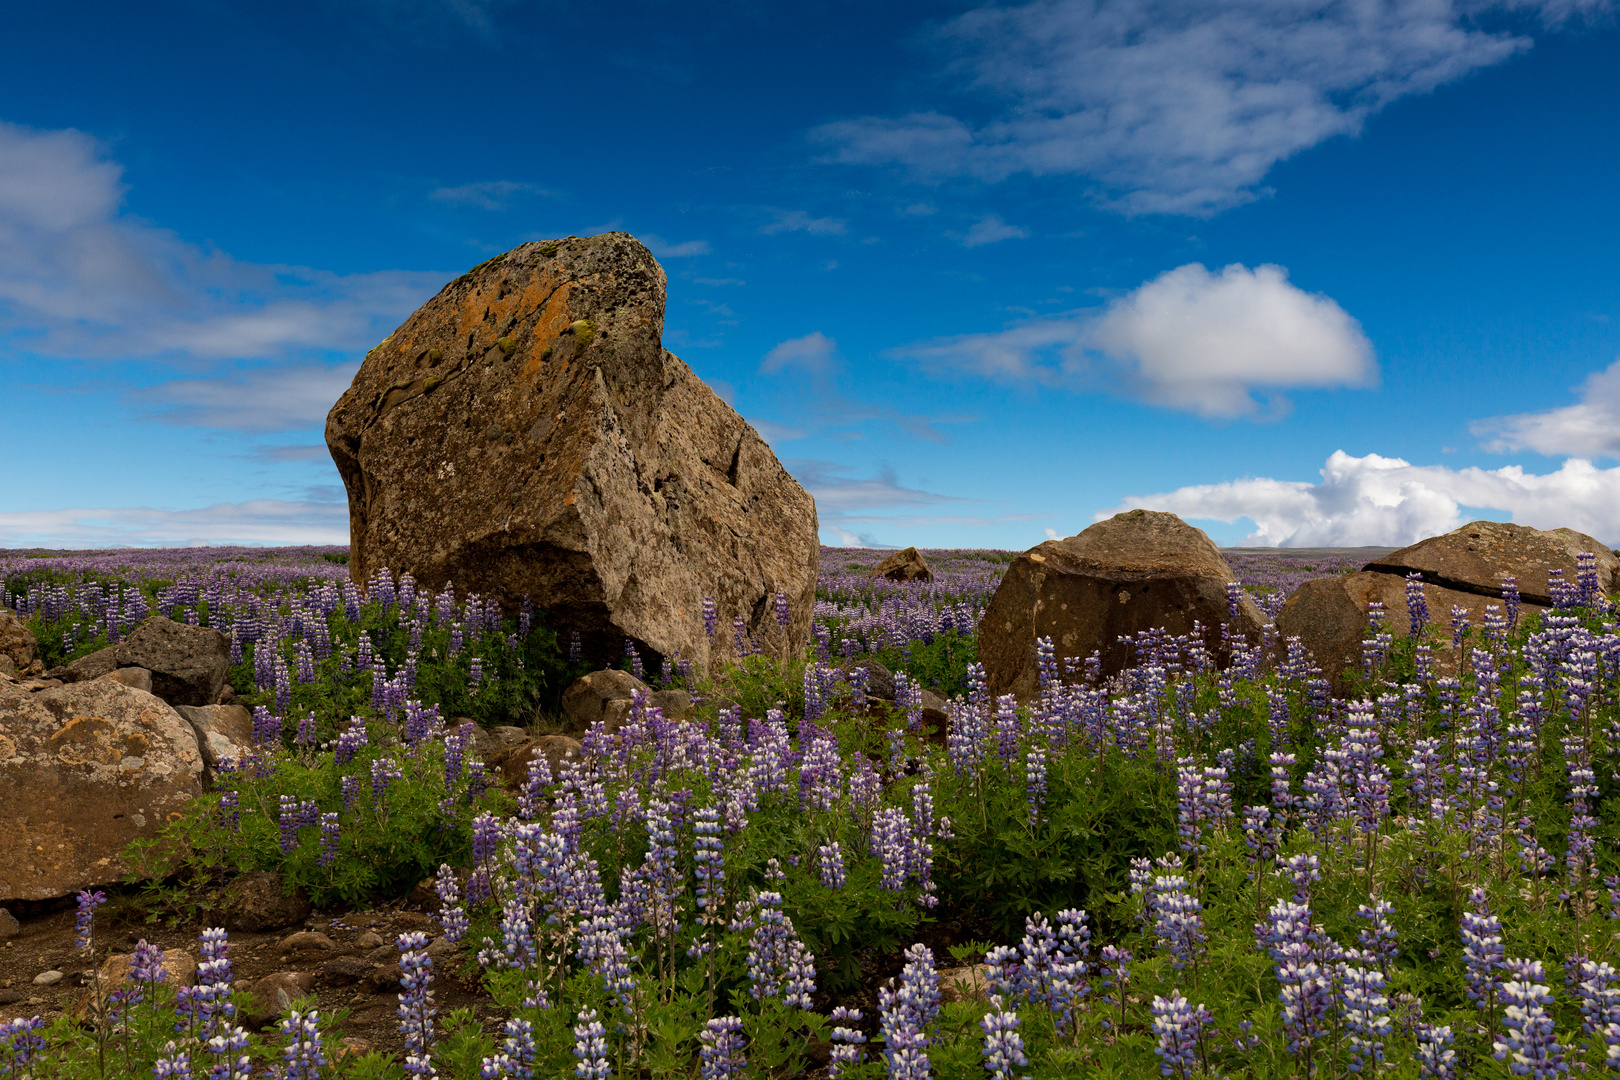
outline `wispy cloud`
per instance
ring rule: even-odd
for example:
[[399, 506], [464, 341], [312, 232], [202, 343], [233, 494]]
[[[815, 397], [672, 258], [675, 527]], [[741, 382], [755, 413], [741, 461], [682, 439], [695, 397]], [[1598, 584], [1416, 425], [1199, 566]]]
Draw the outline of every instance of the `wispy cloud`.
[[259, 499], [184, 510], [165, 510], [148, 507], [80, 508], [0, 513], [0, 546], [94, 547], [256, 544], [344, 544], [349, 542], [348, 513], [345, 503]]
[[828, 376], [841, 366], [836, 341], [827, 337], [818, 330], [802, 337], [786, 340], [770, 349], [761, 362], [760, 371], [765, 374], [773, 374], [789, 370], [796, 370], [820, 377]]
[[1613, 0], [1394, 0], [1373, 4], [1318, 0], [1287, 4], [1250, 0], [1213, 4], [1196, 0], [1038, 0], [1027, 4], [982, 6], [943, 24], [936, 42], [953, 57], [946, 74], [953, 84], [1000, 103], [994, 117], [978, 123], [934, 108], [896, 117], [865, 116], [824, 125], [812, 134], [838, 162], [902, 166], [923, 181], [963, 175], [996, 182], [1016, 173], [1086, 176], [1100, 183], [1100, 199], [1127, 213], [1208, 214], [1253, 198], [1273, 164], [1333, 137], [1358, 134], [1367, 118], [1397, 99], [1425, 93], [1525, 50], [1530, 38], [1480, 28], [1480, 15], [1534, 12], [1549, 26], [1579, 15], [1600, 17], [1615, 10]]
[[[1275, 416], [1288, 406], [1275, 392], [1290, 387], [1366, 386], [1376, 382], [1377, 370], [1371, 347], [1357, 322], [1329, 297], [1307, 293], [1290, 283], [1282, 267], [1232, 265], [1215, 274], [1199, 264], [1188, 264], [1159, 276], [1100, 309], [1022, 321], [1000, 331], [959, 336], [905, 347], [894, 354], [937, 369], [953, 370], [1008, 383], [1113, 390], [1149, 403], [1213, 418]], [[1255, 398], [1255, 392], [1272, 394], [1266, 411]]]
[[194, 245], [123, 213], [121, 168], [95, 139], [76, 130], [40, 131], [0, 122], [0, 331], [11, 334], [11, 350], [88, 359], [155, 359], [202, 368], [220, 359], [282, 359], [302, 353], [352, 352], [372, 345], [443, 284], [444, 275], [402, 272], [341, 275], [302, 267], [242, 263], [225, 254]]
[[1555, 472], [1536, 476], [1515, 465], [1495, 470], [1413, 465], [1402, 459], [1370, 454], [1358, 458], [1337, 450], [1325, 463], [1319, 484], [1252, 477], [1216, 484], [1190, 486], [1163, 493], [1127, 496], [1117, 506], [1097, 513], [1096, 520], [1135, 508], [1168, 511], [1185, 517], [1233, 523], [1246, 518], [1256, 526], [1247, 541], [1258, 545], [1313, 546], [1405, 545], [1462, 526], [1464, 508], [1497, 510], [1510, 514], [1514, 522], [1539, 528], [1572, 527], [1611, 545], [1620, 542], [1620, 468], [1599, 469], [1583, 459], [1569, 459]]
[[815, 235], [844, 235], [847, 230], [847, 223], [842, 219], [830, 217], [817, 218], [802, 210], [790, 210], [774, 209], [770, 211], [771, 219], [758, 230], [766, 235], [800, 231]]
[[174, 425], [258, 432], [290, 431], [320, 423], [352, 380], [360, 365], [353, 362], [331, 365], [307, 363], [280, 365], [206, 378], [175, 380], [128, 392], [130, 400], [154, 418]]
[[252, 447], [246, 455], [251, 459], [274, 463], [284, 463], [304, 461], [327, 461], [330, 452], [327, 446], [323, 444], [261, 445]]
[[990, 214], [975, 223], [968, 231], [962, 241], [964, 247], [973, 248], [1009, 239], [1027, 238], [1029, 234], [1026, 229], [1008, 224], [998, 214]]
[[467, 206], [492, 211], [504, 210], [519, 196], [540, 196], [555, 197], [559, 193], [532, 183], [506, 180], [495, 180], [470, 183], [457, 186], [436, 188], [429, 196], [432, 200], [452, 205]]
[[655, 234], [645, 234], [638, 237], [653, 254], [660, 258], [681, 258], [709, 254], [711, 250], [710, 244], [705, 240], [694, 240], [677, 243], [667, 242]]
[[889, 467], [880, 468], [874, 476], [854, 476], [852, 467], [824, 461], [804, 459], [783, 460], [784, 467], [816, 498], [818, 511], [841, 516], [851, 511], [932, 505], [971, 501], [952, 496], [904, 486], [898, 480], [895, 470]]
[[1551, 456], [1620, 458], [1620, 359], [1606, 369], [1589, 375], [1578, 392], [1581, 399], [1578, 403], [1545, 411], [1511, 415], [1475, 421], [1470, 427], [1474, 434], [1487, 440], [1484, 445], [1487, 450], [1501, 452], [1525, 449]]

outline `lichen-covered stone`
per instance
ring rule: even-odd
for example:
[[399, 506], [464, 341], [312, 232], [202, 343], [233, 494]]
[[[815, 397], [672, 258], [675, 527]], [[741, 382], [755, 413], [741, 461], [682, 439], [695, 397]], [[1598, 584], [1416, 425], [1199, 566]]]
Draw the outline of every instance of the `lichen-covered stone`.
[[348, 490], [351, 530], [351, 573], [361, 583], [379, 568], [408, 572], [432, 591], [450, 582], [516, 609], [524, 596], [545, 609], [565, 642], [577, 631], [588, 659], [612, 661], [630, 637], [650, 662], [675, 653], [704, 666], [712, 645], [700, 618], [703, 597], [716, 599], [723, 631], [716, 640], [729, 653], [734, 616], [763, 641], [781, 641], [770, 600], [779, 591], [791, 601], [787, 644], [808, 642], [819, 551], [814, 503], [750, 426], [661, 344], [666, 276], [646, 248], [625, 233], [516, 247], [449, 284], [371, 353], [327, 419], [326, 441]]
[[184, 812], [187, 802], [202, 791], [203, 767], [196, 734], [190, 724], [159, 698], [108, 678], [30, 692], [17, 684], [0, 684], [0, 895], [0, 901], [13, 899], [42, 900], [69, 895], [80, 889], [116, 881], [128, 870], [120, 853], [133, 840], [155, 837], [164, 825]]
[[1620, 586], [1620, 561], [1608, 547], [1588, 535], [1568, 528], [1541, 530], [1509, 523], [1476, 521], [1440, 536], [1428, 538], [1368, 564], [1365, 570], [1403, 577], [1410, 572], [1422, 572], [1423, 580], [1458, 592], [1474, 593], [1500, 601], [1503, 579], [1513, 575], [1523, 601], [1547, 607], [1553, 603], [1549, 587], [1549, 572], [1561, 569], [1566, 585], [1575, 586], [1578, 554], [1594, 554], [1600, 589], [1606, 596]]

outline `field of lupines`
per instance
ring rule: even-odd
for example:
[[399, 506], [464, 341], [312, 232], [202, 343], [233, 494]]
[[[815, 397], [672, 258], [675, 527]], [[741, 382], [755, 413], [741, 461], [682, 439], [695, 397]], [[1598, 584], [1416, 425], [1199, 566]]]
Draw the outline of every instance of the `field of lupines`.
[[[142, 862], [168, 876], [143, 894], [155, 910], [182, 912], [231, 872], [275, 867], [334, 911], [436, 876], [441, 931], [463, 951], [434, 965], [421, 934], [401, 936], [403, 1059], [339, 1056], [320, 1008], [301, 1001], [263, 1035], [241, 1029], [224, 932], [203, 930], [197, 987], [169, 988], [149, 947], [94, 1024], [20, 1019], [0, 1029], [0, 1076], [574, 1077], [856, 1077], [1537, 1076], [1620, 1069], [1620, 887], [1613, 844], [1620, 768], [1620, 640], [1609, 604], [1583, 578], [1546, 617], [1522, 617], [1510, 595], [1483, 627], [1420, 611], [1371, 614], [1358, 693], [1342, 702], [1289, 642], [1227, 640], [1216, 655], [1194, 640], [1144, 636], [1137, 667], [1103, 685], [1090, 667], [1044, 663], [1041, 698], [1025, 705], [989, 698], [973, 664], [973, 630], [1006, 556], [957, 552], [932, 585], [864, 584], [868, 553], [825, 552], [814, 650], [796, 658], [738, 636], [732, 665], [674, 679], [703, 699], [695, 721], [674, 724], [643, 703], [620, 730], [587, 732], [581, 761], [553, 775], [540, 757], [517, 792], [488, 783], [467, 724], [534, 718], [583, 667], [531, 611], [507, 618], [471, 597], [421, 595], [408, 580], [349, 585], [338, 548], [296, 552], [156, 553], [138, 566], [112, 556], [0, 560], [5, 602], [26, 613], [52, 663], [107, 643], [152, 610], [226, 629], [241, 652], [231, 680], [257, 717], [257, 743]], [[448, 968], [476, 973], [510, 1018], [497, 1034], [435, 1011], [433, 981]], [[867, 700], [861, 678], [831, 666], [875, 655], [900, 674], [894, 708]], [[955, 698], [947, 731], [928, 731], [919, 706], [924, 684]], [[81, 947], [94, 954], [96, 896], [80, 897]], [[1247, 565], [1237, 571], [1265, 594], [1287, 591], [1280, 575]], [[1411, 617], [1412, 638], [1393, 642], [1386, 621]]]

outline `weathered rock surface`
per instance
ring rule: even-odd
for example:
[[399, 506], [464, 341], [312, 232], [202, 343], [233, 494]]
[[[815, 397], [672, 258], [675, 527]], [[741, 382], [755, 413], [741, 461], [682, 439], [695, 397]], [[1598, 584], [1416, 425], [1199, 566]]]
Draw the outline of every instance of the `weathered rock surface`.
[[257, 871], [239, 876], [226, 887], [220, 899], [222, 925], [230, 931], [261, 932], [277, 930], [303, 922], [313, 911], [310, 902], [300, 889], [287, 892], [281, 874], [271, 871]]
[[[100, 969], [100, 988], [91, 985], [80, 997], [75, 1014], [83, 1021], [95, 1018], [97, 1002], [110, 1003], [112, 993], [123, 988], [128, 981], [133, 958], [133, 954], [114, 954], [106, 958]], [[163, 951], [162, 967], [164, 972], [163, 982], [171, 987], [187, 987], [195, 985], [198, 966], [196, 959], [187, 951], [177, 948]]]
[[227, 678], [229, 665], [229, 638], [215, 629], [185, 625], [156, 615], [143, 620], [125, 640], [80, 658], [49, 673], [69, 683], [98, 679], [121, 668], [140, 667], [150, 672], [153, 693], [173, 705], [208, 706], [218, 701]]
[[[1383, 603], [1386, 616], [1383, 627], [1397, 639], [1407, 638], [1411, 629], [1403, 575], [1362, 571], [1353, 574], [1314, 579], [1304, 583], [1291, 594], [1276, 620], [1277, 630], [1284, 638], [1298, 636], [1337, 692], [1343, 694], [1350, 676], [1362, 669], [1362, 643], [1366, 634], [1368, 605], [1375, 601]], [[1502, 606], [1501, 599], [1448, 589], [1426, 583], [1423, 588], [1432, 624], [1447, 628], [1453, 606], [1467, 609], [1471, 627], [1483, 626], [1486, 606]], [[1439, 634], [1432, 639], [1438, 665], [1451, 667], [1449, 634]], [[1526, 603], [1521, 609], [1521, 618], [1546, 608]]]
[[37, 653], [37, 643], [32, 633], [15, 613], [8, 608], [0, 607], [0, 670], [8, 674], [17, 674], [25, 671], [35, 660]]
[[701, 666], [711, 659], [700, 603], [712, 595], [725, 628], [739, 615], [759, 640], [780, 639], [770, 599], [780, 591], [791, 601], [787, 641], [796, 648], [808, 641], [819, 552], [814, 504], [753, 429], [661, 344], [666, 285], [664, 273], [645, 247], [625, 233], [521, 245], [454, 280], [371, 353], [327, 419], [326, 441], [348, 490], [351, 524], [351, 573], [361, 582], [380, 567], [411, 572], [422, 586], [438, 591], [447, 581], [515, 608], [525, 595], [544, 609], [565, 640], [578, 631], [587, 656], [608, 661], [632, 638], [650, 660], [677, 652]]
[[579, 740], [560, 735], [548, 735], [530, 741], [512, 752], [500, 766], [501, 780], [507, 787], [517, 789], [527, 780], [529, 763], [535, 756], [545, 756], [554, 778], [558, 776], [563, 765], [567, 761], [577, 759], [583, 748]]
[[253, 983], [248, 990], [243, 1010], [244, 1019], [250, 1028], [261, 1029], [280, 1017], [299, 999], [311, 994], [315, 983], [314, 972], [278, 972], [264, 976]]
[[1549, 571], [1561, 570], [1566, 584], [1575, 586], [1578, 553], [1592, 553], [1596, 558], [1599, 588], [1608, 596], [1620, 587], [1620, 561], [1608, 547], [1588, 535], [1566, 528], [1543, 530], [1507, 523], [1476, 521], [1444, 535], [1428, 538], [1368, 564], [1364, 570], [1403, 577], [1410, 572], [1422, 572], [1424, 582], [1501, 601], [1503, 577], [1514, 576], [1523, 602], [1552, 607], [1553, 601], [1548, 585]]
[[117, 880], [127, 869], [119, 854], [133, 840], [152, 837], [202, 789], [203, 765], [195, 732], [175, 711], [158, 698], [107, 678], [30, 692], [17, 684], [0, 685], [0, 844], [0, 899], [48, 899]]
[[[569, 722], [569, 729], [582, 733], [603, 719], [621, 722], [637, 692], [652, 694], [649, 687], [630, 673], [616, 669], [604, 669], [590, 673], [575, 680], [562, 694], [560, 703], [563, 714]], [[619, 709], [611, 709], [615, 704], [621, 704]]]
[[251, 741], [252, 731], [252, 716], [248, 709], [239, 705], [216, 705], [194, 706], [181, 705], [175, 707], [177, 712], [189, 722], [197, 733], [206, 768], [210, 777], [221, 761], [237, 758]]
[[527, 730], [513, 726], [499, 726], [491, 728], [477, 728], [474, 734], [475, 745], [478, 757], [489, 770], [498, 770], [513, 751], [530, 740], [531, 736]]
[[[1208, 536], [1170, 513], [1133, 510], [1095, 524], [1075, 536], [1043, 543], [1014, 559], [979, 625], [979, 654], [992, 694], [1037, 695], [1036, 639], [1051, 637], [1060, 663], [1100, 651], [1105, 677], [1124, 669], [1132, 659], [1119, 637], [1158, 627], [1175, 636], [1192, 632], [1194, 621], [1200, 623], [1212, 652], [1218, 646], [1221, 624], [1227, 620], [1226, 585], [1236, 576]], [[1266, 620], [1251, 600], [1242, 601], [1235, 631], [1256, 640]]]
[[905, 582], [919, 581], [932, 582], [933, 574], [927, 563], [914, 546], [891, 554], [878, 564], [868, 575], [868, 581], [881, 577], [891, 580]]

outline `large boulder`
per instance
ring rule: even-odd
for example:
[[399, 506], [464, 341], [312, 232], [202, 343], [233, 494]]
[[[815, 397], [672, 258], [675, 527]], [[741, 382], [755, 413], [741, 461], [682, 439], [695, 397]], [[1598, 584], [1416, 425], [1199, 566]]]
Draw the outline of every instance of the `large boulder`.
[[1437, 663], [1451, 668], [1449, 625], [1452, 607], [1468, 610], [1470, 627], [1483, 627], [1486, 607], [1494, 604], [1503, 609], [1502, 580], [1515, 577], [1523, 605], [1521, 617], [1550, 607], [1549, 571], [1562, 570], [1566, 584], [1575, 586], [1578, 554], [1595, 555], [1599, 588], [1607, 595], [1620, 586], [1620, 562], [1608, 548], [1589, 536], [1570, 529], [1539, 530], [1507, 523], [1476, 521], [1444, 535], [1432, 537], [1375, 560], [1358, 573], [1308, 581], [1291, 594], [1275, 622], [1284, 637], [1298, 636], [1339, 693], [1344, 691], [1351, 675], [1361, 669], [1368, 604], [1381, 601], [1387, 614], [1385, 629], [1398, 639], [1409, 636], [1410, 620], [1405, 591], [1407, 573], [1420, 572], [1431, 624], [1444, 629], [1434, 635]]
[[39, 900], [67, 896], [80, 889], [115, 881], [127, 871], [120, 854], [131, 841], [153, 837], [202, 790], [203, 766], [196, 734], [190, 724], [159, 698], [108, 678], [30, 692], [15, 684], [0, 683], [0, 837], [0, 902], [13, 899]]
[[348, 492], [351, 530], [350, 570], [359, 583], [384, 566], [436, 591], [448, 583], [499, 600], [510, 612], [526, 597], [544, 609], [565, 641], [578, 632], [587, 657], [600, 662], [619, 656], [628, 637], [651, 659], [678, 654], [701, 665], [710, 661], [711, 641], [701, 620], [704, 596], [718, 604], [720, 655], [729, 655], [735, 616], [761, 641], [781, 641], [771, 598], [780, 591], [790, 600], [786, 642], [797, 648], [809, 639], [819, 552], [814, 501], [783, 468], [757, 432], [660, 343], [667, 281], [648, 250], [626, 233], [522, 245], [454, 280], [367, 356], [352, 384], [329, 413], [325, 438]]
[[[1384, 629], [1398, 640], [1410, 636], [1410, 614], [1407, 604], [1405, 576], [1364, 570], [1352, 574], [1313, 579], [1303, 583], [1289, 597], [1276, 619], [1277, 630], [1285, 638], [1298, 636], [1338, 694], [1344, 693], [1352, 676], [1362, 670], [1362, 644], [1368, 629], [1368, 606], [1375, 601], [1384, 604]], [[1431, 624], [1443, 629], [1432, 636], [1437, 662], [1444, 669], [1455, 669], [1455, 658], [1450, 656], [1449, 626], [1453, 606], [1467, 610], [1470, 627], [1483, 627], [1487, 607], [1494, 603], [1501, 609], [1502, 598], [1445, 588], [1424, 582], [1423, 590]], [[1519, 617], [1544, 610], [1544, 606], [1524, 604]]]
[[601, 720], [620, 721], [627, 716], [636, 693], [652, 694], [650, 688], [632, 674], [618, 669], [602, 669], [578, 678], [563, 691], [560, 700], [561, 709], [570, 730], [582, 733]]
[[10, 675], [25, 671], [36, 658], [37, 644], [35, 637], [19, 617], [9, 609], [0, 605], [0, 672]]
[[1541, 530], [1509, 523], [1475, 521], [1447, 534], [1426, 539], [1368, 564], [1364, 570], [1403, 577], [1410, 572], [1422, 572], [1423, 580], [1456, 591], [1501, 599], [1503, 578], [1514, 575], [1521, 597], [1527, 603], [1551, 607], [1553, 600], [1548, 584], [1550, 571], [1561, 570], [1566, 585], [1576, 584], [1577, 556], [1585, 552], [1595, 555], [1599, 589], [1607, 596], [1620, 587], [1620, 561], [1608, 547], [1588, 535], [1566, 528]]
[[932, 582], [933, 578], [932, 570], [916, 548], [912, 546], [892, 554], [879, 563], [868, 575], [868, 580], [872, 581], [881, 576], [885, 579], [902, 582]]
[[[991, 693], [1029, 698], [1038, 693], [1036, 640], [1051, 637], [1060, 665], [1065, 658], [1082, 659], [1099, 650], [1105, 676], [1121, 671], [1135, 659], [1118, 638], [1158, 627], [1173, 635], [1189, 634], [1198, 622], [1212, 651], [1219, 646], [1221, 624], [1228, 620], [1227, 584], [1236, 576], [1208, 535], [1171, 514], [1137, 509], [1097, 523], [1073, 537], [1041, 543], [1013, 560], [979, 625], [979, 655]], [[1266, 620], [1247, 597], [1241, 603], [1234, 631], [1256, 640]]]
[[230, 652], [229, 639], [217, 629], [182, 624], [158, 615], [143, 620], [125, 640], [80, 658], [50, 673], [68, 683], [96, 679], [122, 668], [139, 667], [151, 672], [152, 692], [172, 705], [206, 706], [218, 702], [228, 677]]

